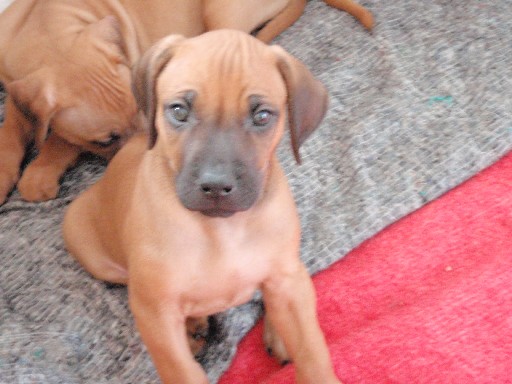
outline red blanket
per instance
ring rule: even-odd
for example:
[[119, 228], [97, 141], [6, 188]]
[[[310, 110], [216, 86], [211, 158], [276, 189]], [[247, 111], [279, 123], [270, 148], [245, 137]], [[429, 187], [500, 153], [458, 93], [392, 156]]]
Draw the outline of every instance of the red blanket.
[[[391, 226], [356, 249], [339, 262], [314, 277], [318, 298], [318, 309], [321, 324], [329, 344], [336, 371], [344, 383], [426, 383], [489, 384], [512, 383], [512, 152], [502, 160], [444, 196]], [[262, 343], [261, 321], [242, 342], [231, 368], [221, 379], [220, 384], [280, 383], [294, 383], [293, 364], [282, 368], [266, 355]]]

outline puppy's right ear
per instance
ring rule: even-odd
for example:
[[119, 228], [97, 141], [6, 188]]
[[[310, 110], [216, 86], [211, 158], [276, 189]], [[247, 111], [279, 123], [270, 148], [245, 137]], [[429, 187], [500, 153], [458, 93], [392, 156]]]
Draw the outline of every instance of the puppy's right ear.
[[139, 109], [144, 113], [149, 129], [149, 146], [150, 150], [155, 144], [158, 135], [155, 123], [155, 118], [157, 106], [156, 83], [159, 75], [171, 59], [175, 49], [185, 38], [180, 35], [171, 35], [160, 40], [147, 51], [139, 60], [134, 67], [132, 75], [132, 89]]
[[328, 104], [328, 92], [324, 85], [318, 81], [304, 64], [289, 54], [276, 44], [270, 47], [275, 53], [277, 60], [277, 67], [280, 72], [285, 84], [287, 90], [288, 118], [288, 123], [290, 131], [292, 148], [297, 164], [301, 163], [299, 148], [310, 135], [320, 124], [326, 112]]

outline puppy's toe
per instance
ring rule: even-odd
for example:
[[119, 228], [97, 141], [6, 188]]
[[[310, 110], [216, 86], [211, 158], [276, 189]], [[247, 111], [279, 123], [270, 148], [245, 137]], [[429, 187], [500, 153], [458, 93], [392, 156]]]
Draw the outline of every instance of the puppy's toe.
[[285, 347], [281, 339], [265, 316], [264, 323], [264, 332], [263, 336], [266, 349], [269, 354], [274, 357], [279, 361], [281, 365], [285, 365], [291, 362], [291, 360]]
[[53, 177], [47, 175], [43, 172], [38, 172], [32, 171], [28, 168], [23, 174], [18, 184], [18, 189], [23, 199], [32, 202], [37, 202], [50, 200], [57, 197], [59, 190], [59, 182]]
[[190, 348], [193, 354], [196, 356], [204, 349], [209, 332], [209, 322], [208, 317], [202, 317], [200, 318], [187, 318], [186, 322], [187, 336]]

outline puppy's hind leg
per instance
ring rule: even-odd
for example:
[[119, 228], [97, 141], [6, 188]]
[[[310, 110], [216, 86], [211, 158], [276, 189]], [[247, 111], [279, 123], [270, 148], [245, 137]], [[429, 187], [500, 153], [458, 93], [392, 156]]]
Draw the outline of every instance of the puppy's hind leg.
[[210, 325], [210, 321], [208, 317], [204, 317], [194, 318], [190, 317], [186, 319], [187, 338], [190, 348], [193, 355], [197, 357], [204, 349], [206, 345], [211, 329]]
[[291, 0], [285, 8], [264, 24], [260, 26], [255, 30], [250, 33], [264, 42], [269, 42], [291, 26], [297, 20], [298, 20], [303, 13], [306, 5], [306, 0]]
[[265, 42], [269, 42], [278, 35], [295, 22], [302, 14], [306, 4], [306, 0], [246, 0], [242, 1], [224, 0], [209, 0], [204, 3], [203, 17], [205, 22], [206, 30], [225, 29], [225, 28], [243, 31], [252, 35]]
[[91, 204], [85, 199], [93, 197], [87, 195], [91, 192], [88, 190], [70, 205], [65, 215], [63, 223], [63, 235], [66, 246], [68, 250], [89, 273], [98, 279], [117, 284], [127, 284], [128, 278], [128, 274], [127, 270], [112, 260], [102, 245], [91, 219], [91, 212], [86, 209], [86, 204]]

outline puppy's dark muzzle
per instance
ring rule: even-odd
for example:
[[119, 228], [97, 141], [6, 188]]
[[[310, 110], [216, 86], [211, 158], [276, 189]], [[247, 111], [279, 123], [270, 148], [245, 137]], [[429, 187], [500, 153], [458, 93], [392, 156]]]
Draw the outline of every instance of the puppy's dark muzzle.
[[226, 165], [210, 165], [197, 170], [196, 172], [186, 173], [179, 176], [177, 184], [178, 194], [182, 203], [186, 208], [194, 211], [198, 211], [207, 216], [218, 217], [227, 217], [232, 215], [237, 212], [244, 211], [250, 208], [254, 203], [259, 195], [260, 187], [259, 178], [244, 172], [237, 172], [238, 167]]

